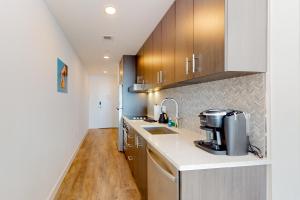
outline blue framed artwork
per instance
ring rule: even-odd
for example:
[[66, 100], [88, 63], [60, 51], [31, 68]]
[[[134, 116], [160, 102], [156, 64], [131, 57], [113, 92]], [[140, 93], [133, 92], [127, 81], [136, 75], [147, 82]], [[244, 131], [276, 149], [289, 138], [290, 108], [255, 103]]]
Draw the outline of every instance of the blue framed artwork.
[[61, 93], [68, 93], [68, 67], [63, 61], [58, 58], [57, 59], [57, 91]]

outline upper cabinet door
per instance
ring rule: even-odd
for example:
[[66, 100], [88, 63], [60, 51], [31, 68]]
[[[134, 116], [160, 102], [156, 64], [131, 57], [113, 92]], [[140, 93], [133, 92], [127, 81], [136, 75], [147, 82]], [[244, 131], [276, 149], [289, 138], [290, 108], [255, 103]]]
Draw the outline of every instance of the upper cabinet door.
[[153, 75], [153, 83], [159, 85], [161, 84], [161, 74], [160, 76], [162, 69], [162, 27], [160, 22], [155, 29], [152, 35], [153, 35], [153, 71], [152, 69]]
[[137, 83], [144, 83], [144, 47], [141, 47], [141, 48], [138, 53], [137, 56]]
[[162, 20], [162, 71], [161, 78], [163, 85], [166, 85], [174, 82], [175, 76], [175, 47], [176, 33], [175, 35], [176, 28], [175, 15], [176, 11], [175, 2], [170, 8]]
[[152, 84], [153, 82], [153, 74], [152, 76], [153, 70], [153, 39], [152, 34], [146, 41], [144, 45], [144, 80], [146, 84]]
[[186, 80], [191, 71], [191, 63], [193, 51], [193, 0], [176, 0], [176, 40], [175, 63], [175, 82]]
[[255, 72], [267, 72], [267, 57], [268, 13], [268, 0], [226, 0], [225, 13], [226, 19], [225, 36], [226, 40], [225, 45], [225, 71]]
[[204, 76], [206, 75], [224, 71], [225, 57], [224, 43], [225, 35], [225, 0], [194, 0], [194, 55], [192, 61], [192, 70], [195, 77]]

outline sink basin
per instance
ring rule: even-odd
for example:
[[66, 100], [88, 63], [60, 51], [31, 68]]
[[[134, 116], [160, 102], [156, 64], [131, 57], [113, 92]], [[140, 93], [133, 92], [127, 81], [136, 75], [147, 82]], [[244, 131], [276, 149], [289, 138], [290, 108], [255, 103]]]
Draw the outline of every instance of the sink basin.
[[178, 134], [178, 133], [165, 127], [144, 127], [145, 130], [151, 134], [157, 135], [160, 134]]

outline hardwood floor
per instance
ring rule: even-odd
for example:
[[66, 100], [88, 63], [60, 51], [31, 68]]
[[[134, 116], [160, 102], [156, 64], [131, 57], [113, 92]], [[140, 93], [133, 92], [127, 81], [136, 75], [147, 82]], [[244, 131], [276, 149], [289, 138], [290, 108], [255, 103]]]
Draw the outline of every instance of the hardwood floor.
[[123, 153], [118, 152], [117, 147], [117, 129], [92, 129], [88, 134], [84, 141], [63, 182], [59, 189], [55, 199], [58, 200], [140, 200], [141, 198], [139, 192], [132, 176], [128, 165]]

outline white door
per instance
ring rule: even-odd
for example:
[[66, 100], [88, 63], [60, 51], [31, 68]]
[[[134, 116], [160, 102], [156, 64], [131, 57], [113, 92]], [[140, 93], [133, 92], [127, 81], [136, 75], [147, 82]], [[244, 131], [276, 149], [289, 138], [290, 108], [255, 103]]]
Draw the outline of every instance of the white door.
[[89, 128], [109, 128], [118, 126], [118, 112], [116, 109], [118, 102], [118, 88], [117, 79], [113, 76], [107, 75], [103, 75], [99, 76], [93, 75], [95, 76], [89, 76], [89, 89], [90, 87], [89, 94]]

